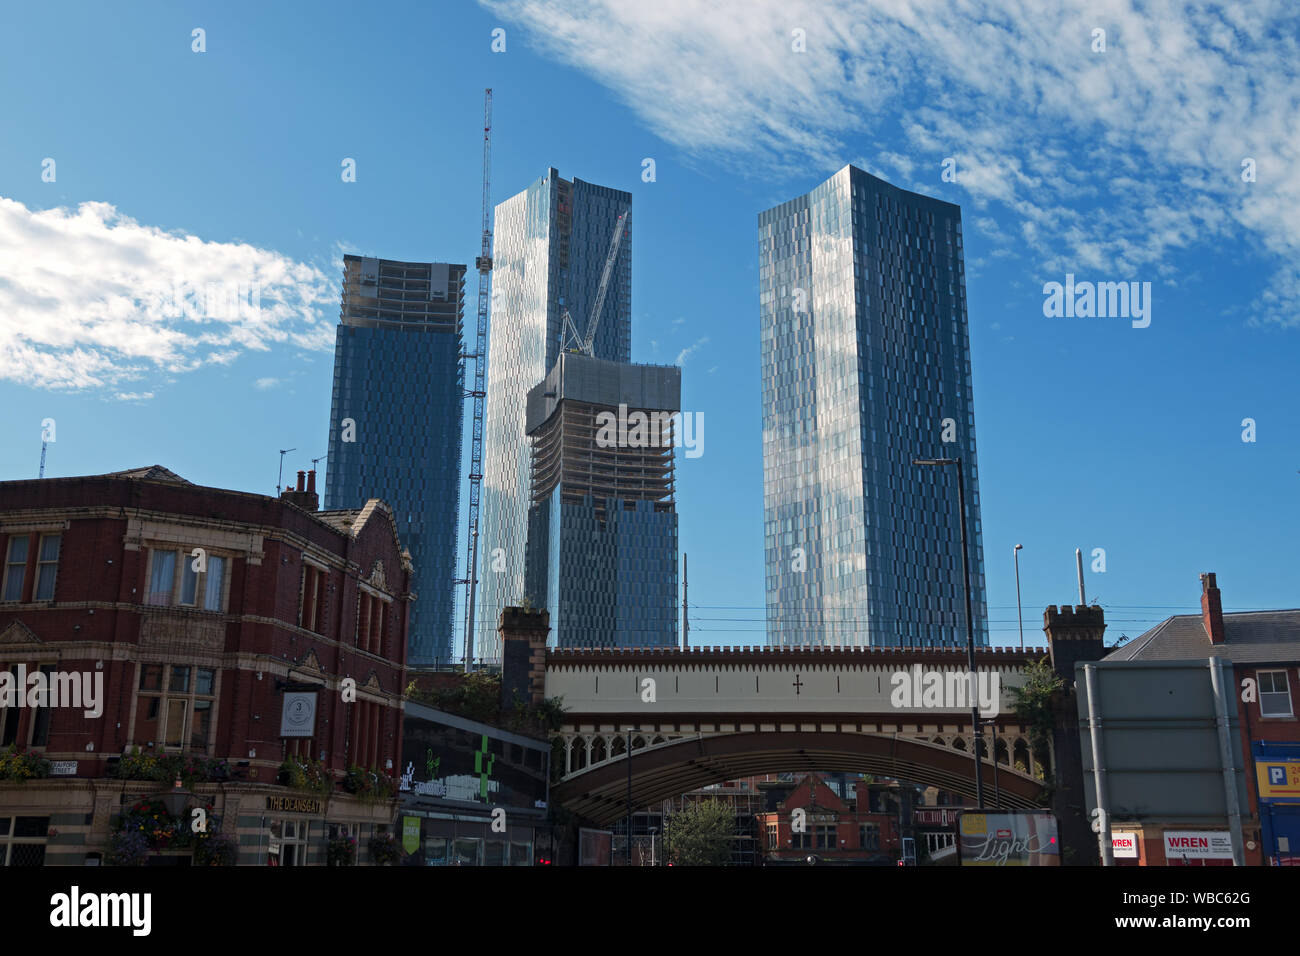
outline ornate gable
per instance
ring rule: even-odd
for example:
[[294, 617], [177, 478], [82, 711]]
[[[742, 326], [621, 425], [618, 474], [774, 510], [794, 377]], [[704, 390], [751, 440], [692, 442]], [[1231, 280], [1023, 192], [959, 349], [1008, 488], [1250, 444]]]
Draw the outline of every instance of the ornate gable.
[[18, 645], [41, 644], [45, 643], [33, 631], [20, 621], [14, 620], [0, 635], [0, 645]]

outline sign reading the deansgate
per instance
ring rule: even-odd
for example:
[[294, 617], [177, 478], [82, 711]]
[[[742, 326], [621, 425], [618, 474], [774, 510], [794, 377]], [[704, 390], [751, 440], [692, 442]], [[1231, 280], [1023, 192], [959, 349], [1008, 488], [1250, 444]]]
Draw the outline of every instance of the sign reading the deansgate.
[[267, 800], [267, 809], [272, 811], [283, 812], [314, 814], [319, 815], [324, 813], [323, 802], [320, 798], [297, 796], [288, 796], [268, 795]]

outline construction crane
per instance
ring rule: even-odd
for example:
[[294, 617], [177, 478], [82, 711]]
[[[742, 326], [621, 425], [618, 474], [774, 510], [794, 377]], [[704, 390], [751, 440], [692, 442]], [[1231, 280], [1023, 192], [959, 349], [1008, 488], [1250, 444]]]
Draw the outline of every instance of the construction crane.
[[565, 351], [576, 351], [589, 356], [593, 355], [594, 338], [608, 290], [614, 266], [618, 256], [624, 236], [630, 224], [631, 209], [619, 215], [615, 224], [602, 274], [585, 333], [580, 335], [569, 311], [565, 309], [563, 317], [569, 344], [565, 346]]
[[472, 668], [475, 609], [478, 532], [483, 464], [482, 459], [488, 312], [491, 291], [492, 241], [490, 188], [492, 88], [486, 88], [484, 100], [482, 194], [481, 219], [481, 251], [475, 262], [478, 273], [478, 304], [475, 352], [466, 356], [475, 360], [474, 388], [466, 393], [473, 401], [468, 524], [466, 578], [464, 666], [467, 672]]

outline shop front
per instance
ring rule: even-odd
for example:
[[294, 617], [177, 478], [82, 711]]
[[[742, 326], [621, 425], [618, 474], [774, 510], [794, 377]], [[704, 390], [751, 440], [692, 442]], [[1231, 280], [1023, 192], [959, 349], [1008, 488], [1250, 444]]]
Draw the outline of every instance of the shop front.
[[423, 866], [527, 866], [536, 863], [538, 837], [546, 826], [550, 747], [547, 742], [409, 702], [404, 717], [399, 822], [405, 864]]

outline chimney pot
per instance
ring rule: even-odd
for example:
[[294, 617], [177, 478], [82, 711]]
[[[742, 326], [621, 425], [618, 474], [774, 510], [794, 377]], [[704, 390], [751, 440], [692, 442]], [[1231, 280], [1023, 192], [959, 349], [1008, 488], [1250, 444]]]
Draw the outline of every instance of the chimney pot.
[[311, 493], [315, 493], [316, 489], [315, 487], [316, 471], [314, 469], [307, 471], [307, 483], [306, 490]]
[[305, 473], [302, 469], [297, 472], [297, 491], [301, 492], [305, 490]]
[[1225, 642], [1225, 635], [1220, 591], [1217, 586], [1216, 574], [1211, 572], [1199, 575], [1202, 585], [1201, 605], [1204, 629], [1212, 644], [1221, 644]]

